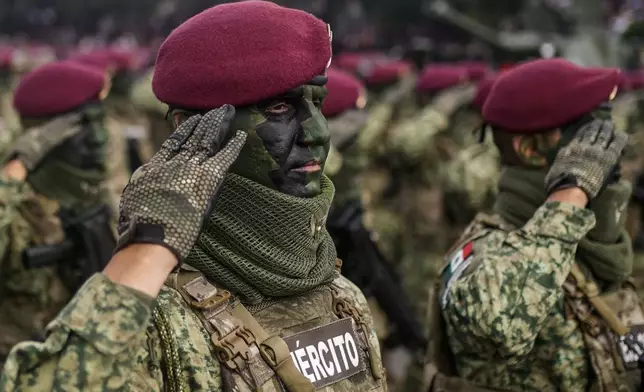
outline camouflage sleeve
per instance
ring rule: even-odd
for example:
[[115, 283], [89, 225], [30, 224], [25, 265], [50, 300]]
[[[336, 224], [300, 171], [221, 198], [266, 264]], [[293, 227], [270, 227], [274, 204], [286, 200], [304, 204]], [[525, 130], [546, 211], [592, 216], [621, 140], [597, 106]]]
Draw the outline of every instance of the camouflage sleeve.
[[423, 158], [431, 149], [436, 135], [448, 126], [448, 118], [441, 113], [431, 104], [423, 108], [421, 112], [415, 116], [399, 124], [392, 129], [389, 141], [389, 148], [393, 151], [402, 153], [407, 160], [414, 162]]
[[18, 208], [17, 208], [25, 198], [28, 188], [24, 182], [20, 181], [8, 180], [0, 178], [0, 254], [5, 254], [6, 251], [9, 245], [10, 239], [9, 227], [19, 213]]
[[493, 234], [489, 234], [474, 242], [468, 270], [453, 282], [449, 282], [442, 305], [451, 345], [455, 342], [466, 351], [487, 356], [520, 357], [532, 349], [537, 335], [554, 306], [563, 296], [562, 286], [569, 273], [574, 260], [577, 244], [595, 224], [593, 211], [558, 202], [548, 202], [541, 206], [523, 228], [510, 232], [500, 234], [505, 236], [494, 243]]
[[47, 327], [47, 339], [43, 342], [22, 342], [15, 346], [7, 359], [0, 381], [0, 391], [44, 391], [49, 390], [80, 391], [161, 390], [163, 385], [161, 373], [152, 369], [139, 353], [148, 351], [146, 328], [150, 320], [152, 299], [112, 282], [102, 274], [96, 274], [86, 282], [72, 300]]

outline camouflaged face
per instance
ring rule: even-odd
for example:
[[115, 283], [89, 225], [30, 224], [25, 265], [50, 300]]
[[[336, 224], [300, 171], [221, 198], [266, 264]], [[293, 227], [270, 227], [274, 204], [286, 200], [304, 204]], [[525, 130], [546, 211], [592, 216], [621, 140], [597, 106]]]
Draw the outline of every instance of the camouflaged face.
[[[326, 88], [322, 86], [306, 85], [295, 89], [281, 96], [270, 99], [255, 105], [239, 108], [231, 126], [234, 130], [244, 130], [249, 136], [240, 156], [231, 169], [232, 172], [289, 195], [299, 197], [310, 197], [319, 195], [321, 191], [321, 178], [329, 150], [330, 136], [326, 120], [319, 110], [326, 95]], [[314, 160], [320, 165], [320, 170], [305, 172], [295, 170]], [[269, 107], [283, 103], [287, 109], [284, 113], [278, 115], [268, 112]]]

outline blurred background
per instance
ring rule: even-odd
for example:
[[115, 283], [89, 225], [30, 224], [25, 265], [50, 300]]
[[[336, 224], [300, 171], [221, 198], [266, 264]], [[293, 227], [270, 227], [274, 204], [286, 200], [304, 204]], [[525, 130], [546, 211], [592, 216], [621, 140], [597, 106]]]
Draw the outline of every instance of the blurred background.
[[[429, 61], [484, 60], [495, 65], [533, 57], [561, 56], [584, 65], [612, 65], [631, 69], [639, 67], [641, 42], [636, 26], [644, 16], [644, 0], [327, 0], [278, 0], [279, 4], [307, 10], [332, 24], [335, 50], [373, 50], [386, 51], [392, 56], [409, 58], [420, 65]], [[128, 47], [153, 47], [178, 24], [203, 9], [224, 1], [198, 0], [0, 0], [0, 32], [3, 44], [28, 51], [30, 56], [49, 56], [51, 50], [59, 58], [73, 50], [89, 51], [110, 44]]]

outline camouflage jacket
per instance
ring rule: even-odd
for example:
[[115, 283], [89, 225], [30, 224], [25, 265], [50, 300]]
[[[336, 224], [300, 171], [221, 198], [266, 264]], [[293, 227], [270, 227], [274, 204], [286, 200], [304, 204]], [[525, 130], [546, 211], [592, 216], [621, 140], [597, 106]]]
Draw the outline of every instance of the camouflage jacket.
[[[595, 216], [590, 210], [556, 202], [547, 202], [538, 209], [530, 220], [521, 228], [515, 229], [497, 217], [498, 225], [491, 226], [475, 221], [464, 235], [464, 240], [449, 257], [449, 264], [442, 273], [443, 289], [438, 298], [446, 324], [446, 333], [459, 376], [477, 385], [508, 390], [533, 391], [587, 391], [591, 383], [607, 374], [624, 372], [624, 365], [619, 358], [617, 340], [606, 339], [602, 321], [585, 304], [586, 317], [578, 317], [579, 301], [584, 301], [583, 295], [571, 295], [570, 273], [574, 263], [578, 243], [595, 224]], [[631, 288], [619, 294], [618, 300], [611, 300], [611, 306], [621, 319], [623, 305], [638, 303]], [[595, 337], [590, 337], [584, 319], [593, 319]], [[605, 355], [598, 361], [594, 355], [601, 345]], [[609, 369], [600, 377], [597, 369]]]
[[[244, 336], [249, 343], [253, 340], [235, 328], [235, 320], [228, 318], [229, 306], [209, 317], [210, 323], [203, 323], [204, 314], [195, 311], [185, 298], [186, 292], [164, 287], [155, 302], [141, 294], [112, 282], [100, 273], [88, 281], [70, 303], [48, 327], [48, 338], [44, 343], [26, 342], [16, 346], [6, 364], [0, 383], [0, 391], [86, 390], [185, 391], [192, 390], [215, 391], [255, 391], [246, 381], [257, 383], [262, 391], [282, 391], [279, 383], [259, 355], [256, 347], [247, 352], [250, 359], [240, 373], [230, 370], [221, 350], [243, 348], [245, 343], [239, 338], [223, 348], [217, 344], [231, 337]], [[386, 387], [378, 346], [366, 300], [354, 285], [341, 277], [328, 286], [323, 286], [304, 295], [272, 301], [248, 308], [254, 318], [269, 335], [278, 334], [290, 340], [288, 349], [298, 369], [322, 391], [385, 391]], [[334, 314], [333, 307], [339, 311], [354, 309], [361, 315], [365, 327], [363, 335], [354, 327], [359, 344], [350, 351], [331, 356], [329, 349], [337, 339], [321, 340], [316, 346], [310, 336], [339, 321], [355, 325], [352, 317], [340, 319]], [[361, 364], [360, 371], [325, 385], [323, 380], [354, 361]], [[351, 302], [355, 307], [337, 306]], [[215, 331], [211, 337], [209, 328]]]
[[35, 245], [52, 245], [60, 242], [65, 238], [60, 221], [57, 216], [58, 204], [35, 194], [27, 184], [10, 181], [0, 183], [0, 252], [3, 256], [0, 260], [0, 362], [7, 356], [11, 348], [18, 342], [29, 339], [43, 339], [46, 326], [71, 298], [71, 294], [62, 281], [55, 266], [48, 266], [37, 268], [26, 268], [23, 262], [22, 251], [28, 247]]

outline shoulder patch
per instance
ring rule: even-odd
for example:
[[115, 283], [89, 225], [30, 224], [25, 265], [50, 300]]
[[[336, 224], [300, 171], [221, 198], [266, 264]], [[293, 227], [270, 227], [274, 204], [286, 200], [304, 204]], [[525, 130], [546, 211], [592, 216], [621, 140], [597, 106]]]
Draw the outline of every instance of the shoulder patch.
[[473, 242], [470, 241], [454, 254], [448, 265], [443, 271], [441, 278], [443, 288], [441, 296], [441, 307], [446, 307], [450, 285], [459, 278], [470, 263], [473, 255]]

